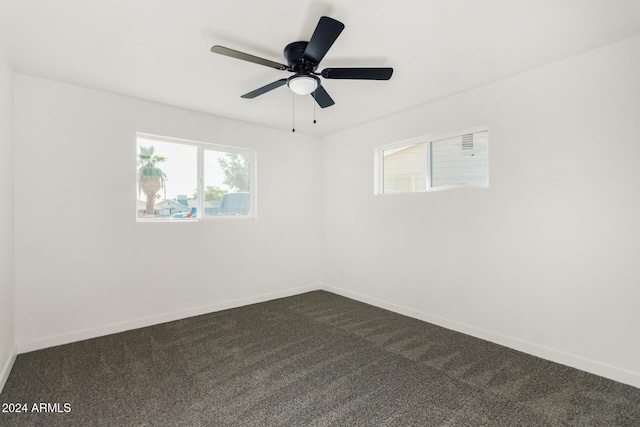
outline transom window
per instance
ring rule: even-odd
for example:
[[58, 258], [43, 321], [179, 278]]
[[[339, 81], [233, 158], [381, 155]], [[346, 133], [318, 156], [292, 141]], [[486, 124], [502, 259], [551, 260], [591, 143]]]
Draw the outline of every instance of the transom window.
[[241, 218], [254, 218], [256, 210], [255, 197], [255, 171], [256, 155], [255, 150], [158, 136], [139, 133], [137, 137], [137, 202], [136, 209], [138, 221], [155, 221], [159, 220], [176, 221], [192, 221], [202, 219]]
[[402, 143], [384, 146], [376, 150], [376, 193], [414, 192], [453, 188], [464, 186], [488, 187], [488, 129], [480, 128], [433, 138], [421, 138]]

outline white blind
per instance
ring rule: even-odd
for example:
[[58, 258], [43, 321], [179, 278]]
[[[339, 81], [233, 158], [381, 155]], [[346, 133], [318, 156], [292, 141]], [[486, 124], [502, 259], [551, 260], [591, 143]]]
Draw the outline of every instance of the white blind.
[[432, 188], [437, 187], [464, 185], [488, 185], [488, 130], [430, 142], [431, 175], [430, 184]]

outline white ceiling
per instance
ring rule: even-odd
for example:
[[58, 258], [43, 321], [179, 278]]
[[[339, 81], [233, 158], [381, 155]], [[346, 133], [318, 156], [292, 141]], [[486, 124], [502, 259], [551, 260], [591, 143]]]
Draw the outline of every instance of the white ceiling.
[[324, 80], [323, 84], [337, 104], [325, 109], [316, 108], [318, 124], [313, 125], [313, 98], [295, 96], [296, 131], [314, 135], [326, 135], [615, 42], [640, 33], [640, 0], [345, 0], [341, 1], [281, 0], [218, 1], [209, 0], [0, 0], [0, 37], [17, 72], [136, 97], [282, 129], [291, 129], [293, 95], [285, 86], [252, 100], [240, 99], [240, 95], [291, 74], [209, 52], [212, 45], [218, 44], [283, 63], [282, 48], [292, 41], [309, 39], [321, 15], [328, 15], [344, 23], [346, 27], [318, 68], [390, 66], [395, 70], [391, 81]]

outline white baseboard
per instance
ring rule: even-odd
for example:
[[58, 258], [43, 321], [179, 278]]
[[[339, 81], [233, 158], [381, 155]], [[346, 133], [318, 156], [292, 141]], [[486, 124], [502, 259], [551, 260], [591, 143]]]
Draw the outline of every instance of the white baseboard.
[[558, 363], [636, 387], [640, 389], [640, 373], [630, 371], [547, 347], [497, 333], [410, 308], [409, 308], [328, 285], [323, 283], [322, 289], [342, 296], [436, 325], [482, 339], [554, 362]]
[[321, 284], [316, 284], [263, 294], [251, 297], [237, 299], [209, 305], [196, 307], [164, 314], [126, 321], [93, 328], [80, 330], [25, 342], [16, 343], [17, 354], [25, 353], [51, 347], [131, 330], [210, 313], [268, 301], [322, 289]]
[[15, 346], [14, 346], [9, 355], [8, 359], [2, 368], [0, 372], [0, 393], [1, 393], [7, 381], [12, 368], [16, 359], [17, 354], [17, 350]]

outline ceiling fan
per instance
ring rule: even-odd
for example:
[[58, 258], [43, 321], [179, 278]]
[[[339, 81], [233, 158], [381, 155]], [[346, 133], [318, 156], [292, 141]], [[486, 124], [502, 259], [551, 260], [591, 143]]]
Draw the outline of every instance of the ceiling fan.
[[283, 64], [221, 46], [216, 45], [211, 48], [212, 52], [276, 69], [296, 73], [288, 78], [281, 79], [240, 96], [244, 98], [251, 99], [282, 86], [286, 84], [294, 93], [302, 95], [310, 94], [321, 108], [329, 107], [335, 103], [324, 88], [318, 76], [328, 79], [383, 80], [389, 80], [393, 73], [393, 68], [327, 68], [318, 73], [316, 71], [319, 64], [344, 28], [344, 24], [327, 16], [321, 17], [313, 34], [308, 42], [299, 41], [288, 44], [284, 49], [284, 56], [287, 61], [288, 65]]

